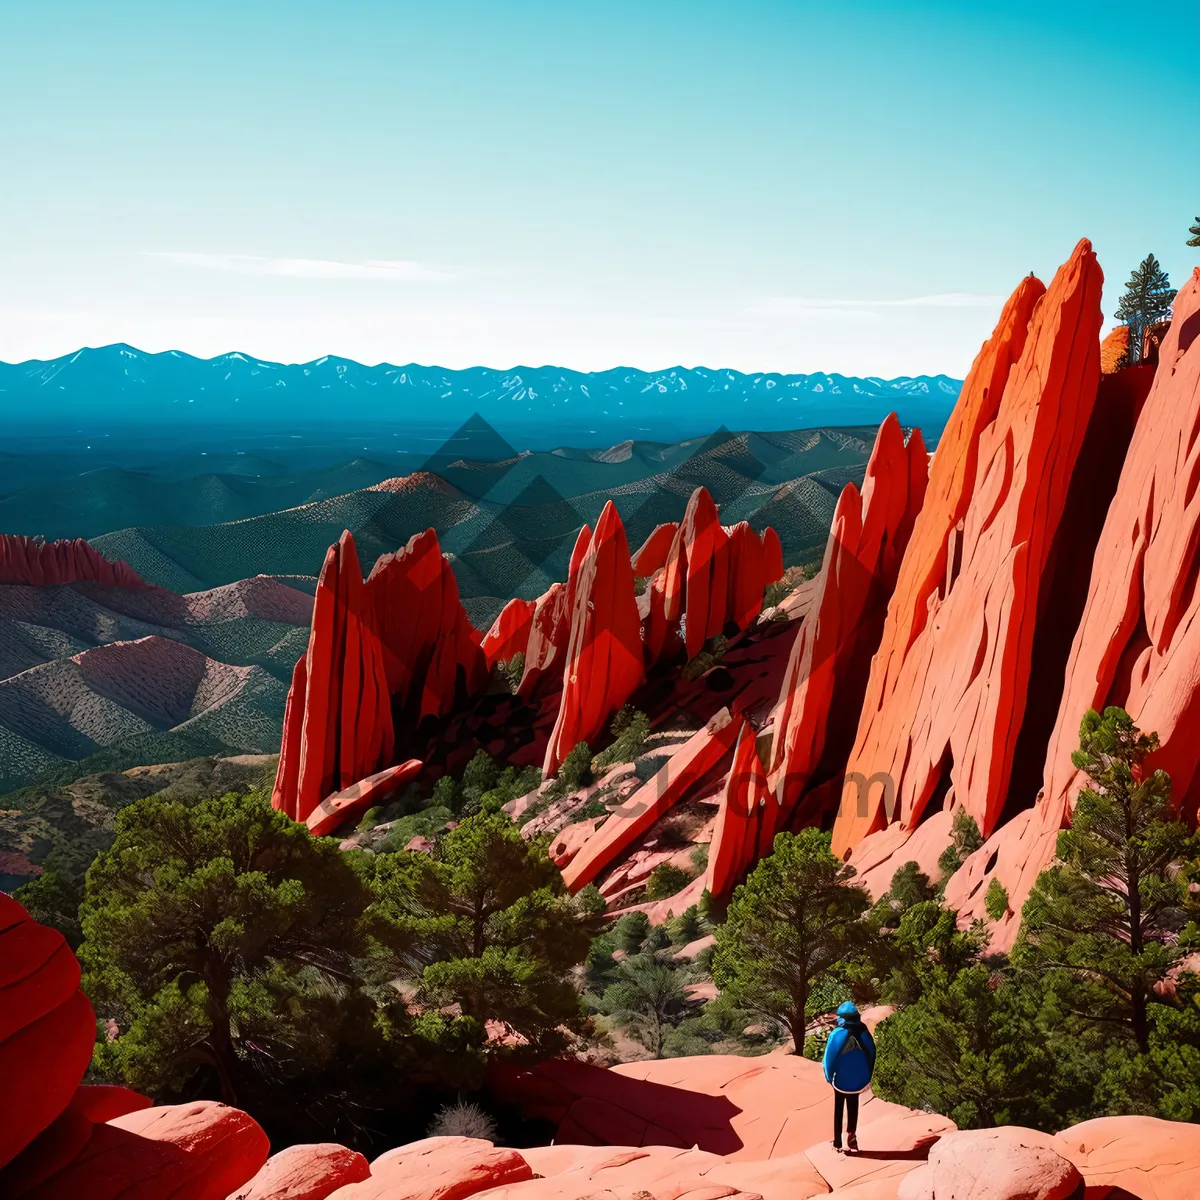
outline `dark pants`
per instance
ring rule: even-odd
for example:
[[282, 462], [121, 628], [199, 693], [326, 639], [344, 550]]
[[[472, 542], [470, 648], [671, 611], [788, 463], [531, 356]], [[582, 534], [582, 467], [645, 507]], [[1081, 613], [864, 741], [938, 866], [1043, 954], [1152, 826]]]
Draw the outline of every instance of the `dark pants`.
[[835, 1090], [834, 1123], [834, 1145], [840, 1148], [842, 1141], [843, 1106], [845, 1107], [847, 1118], [847, 1132], [852, 1135], [856, 1133], [860, 1096], [856, 1094], [847, 1094]]

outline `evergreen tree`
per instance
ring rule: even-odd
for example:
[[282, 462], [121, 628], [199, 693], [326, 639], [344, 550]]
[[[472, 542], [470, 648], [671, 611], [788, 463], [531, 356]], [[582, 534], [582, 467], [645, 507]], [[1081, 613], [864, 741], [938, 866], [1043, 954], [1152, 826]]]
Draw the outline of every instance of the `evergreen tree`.
[[1069, 1011], [1086, 1022], [1103, 1024], [1111, 1033], [1124, 1029], [1140, 1054], [1150, 1053], [1151, 1007], [1159, 1001], [1155, 990], [1185, 953], [1178, 940], [1190, 907], [1187, 877], [1180, 867], [1197, 853], [1196, 842], [1170, 798], [1170, 779], [1162, 770], [1148, 771], [1144, 761], [1158, 746], [1157, 734], [1142, 734], [1124, 710], [1110, 706], [1102, 716], [1089, 710], [1080, 727], [1080, 746], [1072, 761], [1092, 782], [1079, 796], [1070, 828], [1059, 833], [1056, 862], [1039, 876], [1023, 911], [1024, 937], [1018, 960], [1051, 983], [1059, 982]]
[[1189, 232], [1192, 236], [1188, 239], [1187, 244], [1190, 247], [1200, 247], [1200, 217], [1197, 217], [1195, 223], [1190, 227]]
[[961, 1128], [976, 1128], [1016, 1122], [1042, 1127], [1055, 1126], [1051, 1084], [1053, 1073], [1045, 1042], [1034, 1021], [1036, 1000], [978, 960], [956, 972], [943, 974], [916, 1002], [907, 1005], [883, 1021], [876, 1031], [877, 1059], [874, 1086], [880, 1097], [915, 1108], [929, 1107], [951, 1117]]
[[959, 808], [954, 814], [951, 830], [951, 842], [942, 853], [938, 861], [939, 873], [939, 887], [942, 891], [950, 879], [960, 868], [968, 857], [983, 845], [983, 838], [975, 820], [964, 808]]
[[811, 828], [797, 834], [781, 833], [776, 838], [771, 856], [760, 861], [731, 899], [725, 923], [716, 929], [717, 948], [713, 958], [713, 979], [732, 1002], [784, 1024], [792, 1035], [795, 1053], [803, 1054], [809, 995], [822, 975], [871, 946], [874, 933], [861, 918], [871, 903], [865, 890], [850, 883], [856, 872], [830, 852], [830, 835]]
[[528, 1053], [553, 1054], [563, 1047], [563, 1030], [578, 1025], [579, 1005], [570, 972], [588, 956], [589, 936], [581, 909], [565, 892], [560, 873], [547, 856], [544, 838], [527, 842], [507, 814], [484, 809], [439, 838], [431, 854], [377, 855], [373, 866], [378, 913], [403, 934], [409, 946], [409, 971], [422, 1012], [413, 1029], [447, 1054], [447, 1062], [474, 1081], [488, 1051], [486, 1022], [496, 1020], [516, 1035]]
[[1174, 296], [1174, 291], [1165, 272], [1153, 254], [1149, 254], [1132, 274], [1114, 316], [1129, 327], [1128, 361], [1135, 364], [1141, 357], [1144, 332], [1148, 327], [1169, 317]]
[[605, 989], [598, 1006], [600, 1012], [612, 1017], [616, 1023], [634, 1037], [656, 1058], [662, 1058], [667, 1034], [682, 1020], [689, 1008], [689, 1001], [680, 972], [649, 954], [640, 954], [619, 963], [616, 982]]
[[373, 1093], [369, 1080], [382, 1081], [378, 1107], [392, 1107], [406, 1015], [393, 989], [370, 989], [365, 964], [381, 954], [389, 933], [372, 919], [370, 889], [359, 868], [363, 856], [340, 854], [336, 840], [312, 838], [302, 825], [273, 810], [265, 794], [205, 799], [192, 805], [150, 796], [120, 811], [114, 843], [89, 868], [81, 911], [83, 983], [101, 1021], [112, 1021], [117, 1034], [98, 1043], [95, 1064], [100, 1076], [167, 1099], [207, 1094], [250, 1106], [261, 1121], [290, 1120], [337, 1110], [348, 1094], [361, 1107]]

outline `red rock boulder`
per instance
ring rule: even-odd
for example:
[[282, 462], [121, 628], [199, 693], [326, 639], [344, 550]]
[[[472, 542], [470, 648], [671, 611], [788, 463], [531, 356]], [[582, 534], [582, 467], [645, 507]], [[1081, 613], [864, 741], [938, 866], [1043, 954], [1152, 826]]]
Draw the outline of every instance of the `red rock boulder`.
[[333, 1143], [292, 1145], [272, 1156], [247, 1184], [229, 1196], [228, 1200], [324, 1200], [341, 1187], [367, 1180], [371, 1174], [368, 1163], [363, 1155]]
[[96, 1030], [93, 1008], [79, 987], [81, 973], [78, 961], [59, 932], [34, 922], [16, 900], [0, 892], [0, 1144], [0, 1167], [9, 1162], [67, 1108], [91, 1059]]
[[907, 1174], [899, 1184], [898, 1200], [1069, 1200], [1082, 1192], [1083, 1178], [1075, 1165], [1056, 1148], [1053, 1137], [1015, 1126], [995, 1129], [960, 1131], [941, 1137], [930, 1151], [927, 1163]]

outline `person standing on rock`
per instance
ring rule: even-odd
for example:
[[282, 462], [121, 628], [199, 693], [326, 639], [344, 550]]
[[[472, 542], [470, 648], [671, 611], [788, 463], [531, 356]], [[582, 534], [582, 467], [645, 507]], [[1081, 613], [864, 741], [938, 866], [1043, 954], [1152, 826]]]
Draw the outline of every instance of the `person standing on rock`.
[[859, 1106], [859, 1094], [871, 1084], [876, 1058], [876, 1047], [853, 1002], [847, 1000], [837, 1009], [837, 1022], [827, 1041], [823, 1061], [825, 1079], [833, 1086], [835, 1095], [833, 1148], [840, 1153], [842, 1149], [843, 1109], [847, 1118], [847, 1149], [851, 1154], [858, 1150], [856, 1131]]

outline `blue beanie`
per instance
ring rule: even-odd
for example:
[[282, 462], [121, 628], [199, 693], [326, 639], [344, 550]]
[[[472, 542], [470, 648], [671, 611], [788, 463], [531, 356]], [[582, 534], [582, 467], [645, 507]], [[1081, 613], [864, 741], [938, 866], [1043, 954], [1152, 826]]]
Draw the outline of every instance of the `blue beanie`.
[[860, 1015], [856, 1006], [853, 1002], [848, 1000], [842, 1003], [837, 1010], [837, 1015], [840, 1017], [858, 1019]]

